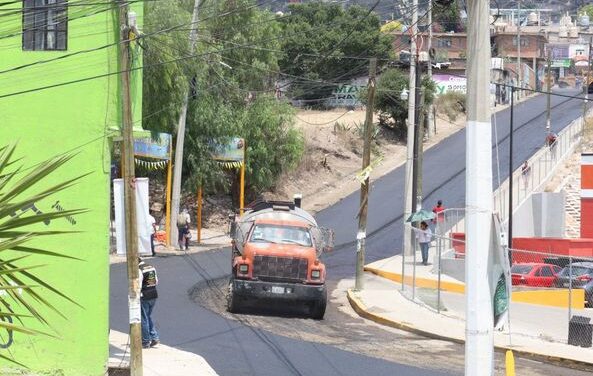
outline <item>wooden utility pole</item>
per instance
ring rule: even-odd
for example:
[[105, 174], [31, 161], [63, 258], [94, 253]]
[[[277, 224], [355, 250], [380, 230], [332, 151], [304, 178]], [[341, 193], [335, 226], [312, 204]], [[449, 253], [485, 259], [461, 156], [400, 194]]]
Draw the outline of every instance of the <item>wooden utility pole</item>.
[[416, 211], [421, 209], [422, 205], [423, 195], [423, 153], [423, 142], [425, 134], [424, 123], [425, 125], [425, 117], [424, 106], [425, 94], [424, 90], [420, 87], [420, 96], [419, 105], [420, 109], [418, 119], [418, 123], [416, 139], [418, 155], [417, 156], [416, 167], [417, 171], [416, 176], [416, 192], [417, 200]]
[[518, 81], [517, 85], [520, 89], [517, 91], [518, 99], [524, 95], [522, 91], [523, 87], [522, 80], [521, 54], [521, 0], [518, 0], [517, 3], [518, 10], [517, 25], [517, 67]]
[[421, 203], [421, 197], [419, 194], [419, 184], [421, 185], [422, 174], [419, 165], [419, 152], [422, 141], [421, 129], [424, 125], [420, 123], [420, 115], [422, 108], [422, 81], [421, 77], [422, 73], [422, 63], [418, 57], [416, 64], [416, 80], [415, 78], [416, 85], [415, 96], [414, 127], [413, 159], [412, 184], [412, 213], [414, 213], [420, 209]]
[[[432, 40], [433, 36], [432, 15], [433, 0], [429, 0], [428, 5], [428, 39], [427, 50], [429, 53], [429, 60], [427, 66], [427, 76], [429, 80], [432, 80], [432, 60], [433, 58], [430, 54], [432, 50]], [[434, 120], [433, 113], [433, 106], [431, 102], [427, 109], [427, 126], [426, 131], [427, 139], [431, 138], [433, 134], [432, 125]], [[424, 121], [422, 123], [424, 126]], [[436, 59], [436, 55], [434, 58]]]
[[[358, 218], [359, 224], [357, 238], [357, 260], [356, 269], [355, 290], [361, 291], [363, 287], [364, 259], [366, 235], [367, 218], [369, 194], [370, 177], [368, 173], [365, 179], [361, 184], [360, 205]], [[367, 103], [365, 124], [364, 131], [364, 143], [362, 163], [363, 174], [370, 164], [371, 142], [374, 127], [373, 124], [373, 113], [375, 90], [376, 58], [371, 58], [369, 62], [368, 102]]]
[[120, 38], [120, 76], [122, 91], [122, 118], [123, 122], [122, 131], [122, 146], [124, 199], [127, 266], [128, 282], [128, 288], [130, 352], [130, 376], [143, 376], [141, 325], [141, 311], [138, 256], [138, 234], [137, 225], [135, 177], [133, 130], [133, 125], [130, 88], [130, 42], [131, 30], [128, 17], [128, 5], [127, 1], [122, 1], [119, 10]]
[[[177, 242], [178, 237], [177, 220], [179, 213], [181, 190], [184, 140], [188, 105], [191, 88], [188, 88], [180, 113], [175, 148], [174, 172], [173, 181], [171, 207], [171, 216], [170, 227], [167, 229], [170, 233], [173, 241]], [[192, 17], [192, 22], [189, 35], [190, 45], [190, 49], [189, 56], [194, 54], [197, 39], [197, 29], [200, 0], [194, 0], [194, 5]]]

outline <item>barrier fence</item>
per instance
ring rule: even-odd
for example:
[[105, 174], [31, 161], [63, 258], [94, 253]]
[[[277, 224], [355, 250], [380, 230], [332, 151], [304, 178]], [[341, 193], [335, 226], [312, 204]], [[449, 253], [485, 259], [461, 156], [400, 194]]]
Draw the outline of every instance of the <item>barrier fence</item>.
[[[510, 324], [505, 330], [510, 335], [518, 335], [587, 348], [591, 348], [593, 320], [593, 258], [554, 254], [548, 251], [510, 249], [512, 264], [511, 271], [512, 287], [511, 302], [509, 310]], [[402, 276], [401, 291], [404, 296], [440, 314], [465, 320], [465, 240], [463, 234], [463, 220], [457, 220], [463, 212], [460, 208], [445, 213], [441, 222], [430, 222], [434, 235], [429, 248], [429, 264], [423, 266], [421, 253], [417, 241], [414, 245], [416, 252], [402, 258]], [[406, 231], [412, 231], [412, 237], [415, 241], [416, 230], [406, 223]]]
[[[555, 141], [548, 146], [544, 137], [542, 137], [542, 148], [531, 157], [526, 164], [513, 172], [513, 210], [520, 206], [523, 201], [532, 193], [542, 189], [553, 175], [556, 168], [574, 152], [576, 146], [580, 143], [583, 127], [583, 120], [580, 118], [573, 121], [558, 134]], [[509, 179], [507, 178], [494, 193], [494, 211], [498, 212], [500, 217], [503, 222], [507, 220], [508, 216], [509, 184]], [[593, 112], [589, 111], [587, 116], [590, 116]]]

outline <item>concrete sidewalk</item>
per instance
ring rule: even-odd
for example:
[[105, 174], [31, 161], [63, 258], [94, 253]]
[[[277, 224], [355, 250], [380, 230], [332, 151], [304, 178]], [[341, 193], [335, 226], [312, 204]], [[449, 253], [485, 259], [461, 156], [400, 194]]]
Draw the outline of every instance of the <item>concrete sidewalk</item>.
[[[197, 244], [197, 231], [194, 229], [190, 230], [192, 235], [188, 251], [178, 249], [177, 246], [176, 241], [172, 241], [172, 246], [168, 247], [161, 243], [155, 243], [155, 257], [172, 256], [180, 256], [186, 254], [191, 254], [230, 246], [231, 240], [227, 233], [224, 233], [217, 230], [207, 229], [202, 229], [201, 238], [201, 242]], [[110, 264], [126, 262], [126, 257], [111, 253], [110, 256]], [[144, 257], [151, 257], [149, 256], [141, 256]]]
[[[409, 331], [432, 338], [457, 342], [464, 342], [465, 330], [463, 295], [456, 293], [443, 293], [440, 307], [446, 310], [438, 314], [434, 305], [428, 306], [418, 299], [412, 301], [408, 295], [410, 288], [406, 285], [406, 292], [402, 293], [402, 284], [367, 271], [364, 276], [364, 290], [357, 292], [348, 290], [348, 298], [352, 306], [361, 316], [387, 326]], [[565, 324], [550, 322], [558, 319], [558, 313], [548, 315], [553, 308], [536, 306], [540, 313], [534, 311], [532, 305], [514, 303], [511, 307], [512, 333], [496, 331], [494, 337], [495, 347], [500, 350], [511, 349], [519, 355], [540, 360], [567, 365], [593, 371], [593, 349], [577, 347], [556, 341], [540, 334], [536, 330], [548, 325], [557, 326], [553, 332], [567, 333], [567, 316], [563, 314]], [[417, 298], [430, 289], [419, 288]], [[417, 275], [428, 275], [428, 270], [417, 271]], [[522, 331], [532, 331], [531, 335], [516, 333]], [[386, 261], [378, 261], [384, 265]], [[578, 315], [583, 312], [573, 312]]]
[[[146, 376], [182, 376], [191, 375], [216, 376], [217, 374], [201, 356], [160, 344], [153, 348], [143, 350], [143, 374]], [[127, 334], [112, 330], [110, 330], [109, 341], [110, 345], [109, 348], [110, 352], [109, 362], [110, 374], [117, 374], [117, 370], [126, 370], [129, 366], [129, 342]]]

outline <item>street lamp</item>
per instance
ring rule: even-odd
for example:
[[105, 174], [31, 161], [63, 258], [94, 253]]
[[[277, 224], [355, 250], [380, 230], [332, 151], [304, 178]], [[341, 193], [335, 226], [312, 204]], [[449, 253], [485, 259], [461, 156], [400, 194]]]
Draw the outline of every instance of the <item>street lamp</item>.
[[409, 91], [405, 88], [403, 88], [400, 94], [400, 99], [404, 101], [407, 101], [409, 96]]

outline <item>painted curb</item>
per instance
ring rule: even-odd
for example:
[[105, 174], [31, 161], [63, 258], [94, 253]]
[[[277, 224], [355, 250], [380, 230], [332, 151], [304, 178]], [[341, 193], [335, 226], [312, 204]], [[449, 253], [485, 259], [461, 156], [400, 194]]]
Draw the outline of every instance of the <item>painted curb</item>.
[[[464, 344], [465, 340], [453, 337], [444, 336], [423, 330], [406, 323], [396, 321], [368, 311], [366, 305], [357, 297], [352, 289], [347, 289], [347, 297], [351, 306], [358, 315], [364, 318], [389, 327], [402, 330], [433, 339], [446, 341], [460, 344]], [[543, 362], [568, 368], [580, 370], [589, 372], [593, 372], [593, 362], [588, 362], [548, 355], [518, 349], [513, 347], [501, 346], [494, 345], [495, 350], [499, 352], [505, 352], [510, 349], [518, 356], [529, 359]]]
[[[512, 298], [513, 302], [550, 307], [555, 307], [566, 308], [568, 300], [568, 290], [534, 290], [532, 291], [512, 291]], [[364, 271], [368, 272], [400, 284], [405, 279], [404, 285], [412, 286], [412, 276], [406, 276], [402, 277], [401, 273], [391, 272], [368, 266], [364, 266]], [[446, 281], [442, 281], [440, 287], [442, 291], [460, 294], [464, 294], [465, 288], [464, 284]], [[573, 290], [572, 309], [585, 309], [585, 297], [584, 290], [580, 289]], [[434, 289], [438, 289], [438, 282], [434, 279], [420, 277], [416, 277], [416, 287]]]

